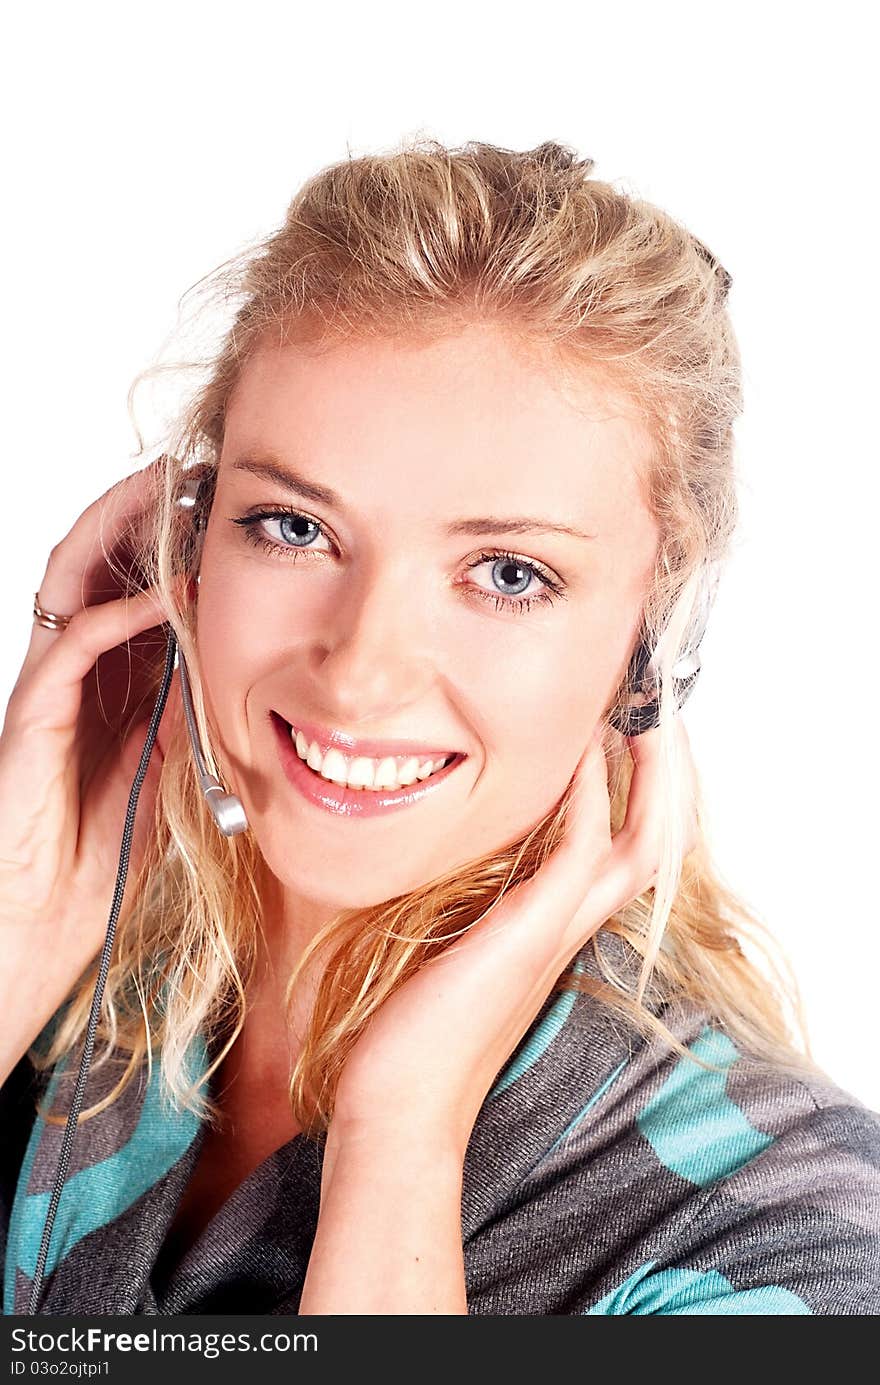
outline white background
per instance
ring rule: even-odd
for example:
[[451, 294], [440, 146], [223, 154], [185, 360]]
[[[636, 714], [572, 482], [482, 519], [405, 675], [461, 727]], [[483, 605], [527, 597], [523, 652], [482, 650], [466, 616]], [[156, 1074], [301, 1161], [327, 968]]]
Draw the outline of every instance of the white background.
[[542, 4], [520, 10], [489, 4], [323, 6], [313, 19], [295, 4], [152, 3], [19, 6], [3, 31], [4, 239], [3, 410], [5, 541], [0, 549], [5, 617], [0, 683], [4, 706], [28, 643], [32, 601], [49, 551], [90, 501], [135, 466], [125, 395], [135, 374], [152, 360], [173, 327], [179, 295], [217, 263], [278, 224], [301, 179], [349, 153], [380, 152], [417, 133], [455, 144], [473, 138], [522, 149], [556, 138], [597, 160], [596, 174], [663, 205], [711, 247], [734, 276], [731, 304], [745, 365], [746, 412], [738, 428], [742, 526], [703, 647], [704, 671], [685, 715], [706, 795], [711, 839], [723, 877], [771, 926], [800, 978], [817, 1057], [840, 1084], [880, 1110], [875, 1031], [878, 954], [876, 884], [878, 689], [875, 654], [877, 579], [877, 152], [868, 5]]

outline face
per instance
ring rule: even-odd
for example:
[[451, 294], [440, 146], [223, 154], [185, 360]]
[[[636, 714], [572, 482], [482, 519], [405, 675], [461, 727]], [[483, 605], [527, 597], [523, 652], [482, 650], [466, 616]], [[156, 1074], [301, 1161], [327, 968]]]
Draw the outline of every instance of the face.
[[[549, 354], [543, 357], [496, 328], [481, 325], [429, 344], [349, 342], [317, 356], [290, 346], [263, 348], [251, 357], [233, 394], [201, 561], [198, 594], [198, 656], [207, 709], [232, 789], [240, 795], [265, 862], [293, 909], [326, 911], [371, 905], [402, 894], [523, 835], [556, 805], [628, 665], [660, 537], [646, 500], [651, 440], [628, 401], [597, 375], [562, 391]], [[380, 782], [411, 778], [397, 791], [339, 786], [340, 775], [374, 775], [381, 760]], [[295, 727], [318, 769], [298, 757], [286, 724]]]

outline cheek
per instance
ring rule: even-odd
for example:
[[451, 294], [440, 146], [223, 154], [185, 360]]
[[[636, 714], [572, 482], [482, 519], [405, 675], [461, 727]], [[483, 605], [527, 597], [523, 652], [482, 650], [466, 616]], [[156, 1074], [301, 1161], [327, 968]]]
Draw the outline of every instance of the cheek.
[[623, 675], [638, 625], [639, 613], [628, 608], [593, 612], [588, 618], [518, 636], [516, 640], [485, 640], [475, 644], [467, 660], [469, 686], [478, 697], [485, 721], [485, 739], [498, 752], [518, 748], [538, 753], [537, 758], [549, 759], [573, 746], [582, 737], [585, 745]]
[[512, 828], [529, 826], [554, 806], [566, 787], [578, 761], [622, 679], [639, 623], [639, 609], [622, 605], [601, 608], [575, 626], [574, 622], [551, 634], [547, 629], [503, 647], [500, 641], [473, 651], [468, 682], [473, 700], [473, 720], [485, 748], [487, 763], [486, 793], [498, 794], [499, 811]]
[[467, 663], [467, 679], [455, 681], [461, 696], [467, 688], [467, 716], [485, 762], [475, 790], [475, 806], [479, 801], [492, 837], [511, 839], [534, 826], [559, 801], [602, 708], [599, 687], [592, 688], [583, 668], [586, 647], [570, 638], [546, 638], [546, 632], [481, 642]]
[[241, 760], [247, 759], [249, 742], [244, 710], [247, 692], [258, 673], [259, 651], [259, 627], [255, 628], [253, 599], [249, 600], [245, 584], [203, 562], [196, 609], [197, 642], [199, 665], [207, 709], [226, 751]]

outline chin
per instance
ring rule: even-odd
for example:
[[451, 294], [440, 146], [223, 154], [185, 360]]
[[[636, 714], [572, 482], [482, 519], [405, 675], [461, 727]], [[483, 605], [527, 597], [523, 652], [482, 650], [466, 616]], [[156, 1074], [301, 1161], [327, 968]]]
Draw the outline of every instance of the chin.
[[364, 853], [363, 859], [358, 859], [358, 853], [347, 851], [344, 866], [340, 865], [338, 858], [322, 857], [320, 853], [312, 853], [312, 858], [295, 863], [295, 853], [280, 833], [271, 843], [260, 839], [260, 849], [269, 869], [281, 886], [293, 896], [307, 899], [323, 912], [331, 913], [371, 908], [421, 888], [451, 867], [441, 864], [436, 867], [427, 867], [423, 873], [400, 869], [400, 863], [377, 861], [375, 853]]

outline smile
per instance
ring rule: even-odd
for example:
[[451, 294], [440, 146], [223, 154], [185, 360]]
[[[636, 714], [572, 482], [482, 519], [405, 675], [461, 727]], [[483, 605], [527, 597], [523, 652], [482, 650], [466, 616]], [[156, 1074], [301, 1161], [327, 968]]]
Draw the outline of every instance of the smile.
[[322, 751], [320, 745], [273, 711], [270, 715], [276, 735], [281, 764], [289, 781], [310, 801], [329, 811], [346, 816], [369, 816], [415, 804], [434, 792], [467, 757], [463, 753], [405, 754], [379, 756], [345, 755], [335, 744]]

